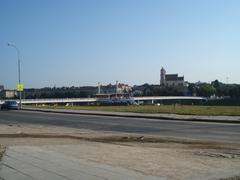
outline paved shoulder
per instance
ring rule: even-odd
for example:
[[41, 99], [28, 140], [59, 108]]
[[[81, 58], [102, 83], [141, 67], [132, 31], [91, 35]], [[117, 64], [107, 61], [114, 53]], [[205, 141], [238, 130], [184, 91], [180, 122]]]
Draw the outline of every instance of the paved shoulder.
[[143, 180], [147, 179], [151, 180], [164, 179], [164, 178], [150, 176], [146, 176], [138, 172], [132, 171], [118, 167], [115, 167], [99, 163], [92, 162], [81, 159], [75, 159], [59, 153], [53, 151], [41, 149], [41, 147], [29, 146], [9, 146], [7, 150], [2, 162], [0, 172], [0, 179], [23, 180], [43, 180], [48, 179], [55, 180], [78, 180], [82, 179], [84, 180], [88, 179], [93, 180], [105, 180], [109, 179], [114, 180]]

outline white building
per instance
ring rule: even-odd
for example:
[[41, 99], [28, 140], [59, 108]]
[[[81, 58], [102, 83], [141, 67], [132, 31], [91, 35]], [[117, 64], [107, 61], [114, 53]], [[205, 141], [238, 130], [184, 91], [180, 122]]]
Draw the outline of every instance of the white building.
[[100, 84], [99, 82], [98, 85], [98, 94], [107, 94], [122, 93], [130, 93], [132, 91], [132, 87], [127, 84], [121, 83], [120, 84], [117, 80], [115, 85], [110, 84], [105, 86]]
[[17, 91], [13, 90], [3, 90], [1, 91], [0, 92], [0, 98], [3, 99], [11, 99], [16, 97], [17, 95]]

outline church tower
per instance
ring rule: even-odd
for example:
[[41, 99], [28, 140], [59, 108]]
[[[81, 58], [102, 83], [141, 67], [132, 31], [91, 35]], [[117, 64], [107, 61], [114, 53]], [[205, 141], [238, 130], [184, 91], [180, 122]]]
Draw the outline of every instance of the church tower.
[[165, 85], [166, 81], [166, 72], [164, 68], [162, 66], [162, 69], [160, 71], [160, 84], [161, 86]]

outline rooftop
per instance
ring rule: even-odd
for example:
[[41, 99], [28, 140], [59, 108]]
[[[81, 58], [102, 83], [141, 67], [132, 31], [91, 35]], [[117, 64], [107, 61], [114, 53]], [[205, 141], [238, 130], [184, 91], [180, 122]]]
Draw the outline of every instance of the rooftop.
[[173, 81], [184, 80], [184, 77], [183, 76], [179, 77], [178, 78], [178, 74], [166, 74], [165, 79], [166, 77], [166, 81]]

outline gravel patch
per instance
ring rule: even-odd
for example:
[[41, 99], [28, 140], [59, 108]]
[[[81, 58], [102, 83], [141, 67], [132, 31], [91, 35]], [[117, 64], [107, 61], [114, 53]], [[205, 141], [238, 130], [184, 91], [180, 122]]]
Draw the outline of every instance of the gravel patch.
[[0, 160], [1, 160], [5, 151], [5, 147], [4, 146], [0, 144]]

